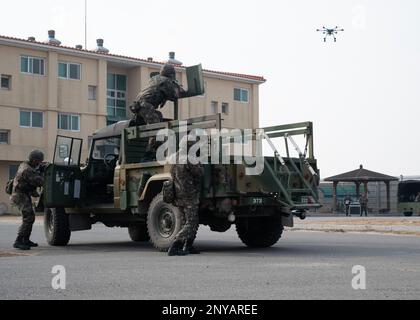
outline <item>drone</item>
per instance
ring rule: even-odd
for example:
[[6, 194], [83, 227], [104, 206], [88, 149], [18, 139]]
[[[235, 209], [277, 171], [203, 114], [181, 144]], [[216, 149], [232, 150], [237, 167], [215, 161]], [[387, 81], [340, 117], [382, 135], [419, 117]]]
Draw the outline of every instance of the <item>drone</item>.
[[323, 29], [319, 29], [315, 30], [318, 32], [322, 32], [325, 35], [324, 40], [325, 43], [326, 41], [328, 36], [333, 36], [334, 38], [334, 42], [338, 41], [337, 40], [335, 35], [339, 33], [337, 32], [341, 32], [345, 30], [343, 29], [337, 29], [340, 27], [336, 26], [335, 28], [327, 28], [324, 26], [323, 25]]

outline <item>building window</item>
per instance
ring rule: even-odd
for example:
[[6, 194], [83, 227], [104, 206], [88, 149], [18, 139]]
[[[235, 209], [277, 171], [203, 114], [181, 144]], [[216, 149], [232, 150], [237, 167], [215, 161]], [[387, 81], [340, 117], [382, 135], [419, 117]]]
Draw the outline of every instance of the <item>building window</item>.
[[27, 111], [22, 111], [21, 109], [20, 114], [20, 125], [21, 127], [34, 128], [43, 128], [43, 112]]
[[58, 75], [60, 78], [67, 79], [80, 80], [81, 78], [81, 66], [80, 64], [64, 62], [59, 62], [58, 69]]
[[21, 72], [24, 73], [43, 75], [45, 74], [45, 59], [41, 58], [25, 56], [21, 56]]
[[9, 140], [10, 131], [8, 130], [0, 130], [0, 144], [8, 144], [10, 143]]
[[97, 87], [95, 86], [88, 86], [89, 98], [89, 100], [96, 100], [97, 98]]
[[211, 113], [214, 114], [218, 114], [218, 102], [212, 101], [211, 104]]
[[150, 74], [150, 78], [152, 78], [158, 75], [160, 75], [160, 72], [151, 72]]
[[108, 74], [107, 81], [107, 113], [109, 117], [114, 118], [112, 120], [118, 119], [123, 120], [121, 119], [126, 119], [127, 115], [126, 108], [126, 76], [117, 74]]
[[230, 114], [229, 113], [229, 104], [227, 103], [222, 103], [222, 113], [226, 115]]
[[19, 166], [20, 165], [9, 165], [9, 180], [14, 179], [18, 170]]
[[80, 116], [78, 115], [64, 114], [58, 114], [58, 129], [62, 130], [75, 131], [80, 131]]
[[249, 90], [247, 89], [235, 88], [234, 91], [234, 100], [246, 103], [250, 102], [249, 101]]
[[3, 89], [10, 90], [11, 88], [11, 76], [9, 75], [3, 75], [2, 73], [1, 78], [1, 89]]

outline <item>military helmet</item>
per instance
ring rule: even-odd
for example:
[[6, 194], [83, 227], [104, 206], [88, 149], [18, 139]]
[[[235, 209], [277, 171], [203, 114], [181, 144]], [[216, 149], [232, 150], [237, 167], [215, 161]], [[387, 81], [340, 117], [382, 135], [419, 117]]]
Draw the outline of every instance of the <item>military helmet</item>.
[[35, 160], [42, 161], [40, 162], [44, 161], [44, 153], [40, 150], [33, 150], [29, 155], [28, 159], [30, 163], [31, 162]]
[[166, 63], [162, 68], [160, 73], [162, 77], [163, 76], [170, 78], [175, 79], [175, 75], [176, 75], [174, 66], [172, 64]]

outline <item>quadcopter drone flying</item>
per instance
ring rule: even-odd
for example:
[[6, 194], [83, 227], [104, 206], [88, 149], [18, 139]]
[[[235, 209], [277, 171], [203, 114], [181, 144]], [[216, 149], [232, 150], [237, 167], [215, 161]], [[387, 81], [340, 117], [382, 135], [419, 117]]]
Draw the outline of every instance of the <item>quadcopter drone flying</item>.
[[345, 30], [343, 29], [337, 29], [340, 27], [336, 26], [335, 28], [330, 29], [323, 26], [323, 29], [317, 29], [318, 32], [321, 32], [325, 35], [324, 40], [325, 43], [328, 36], [333, 36], [334, 40], [335, 43], [337, 40], [335, 35], [339, 33], [337, 32], [341, 32]]

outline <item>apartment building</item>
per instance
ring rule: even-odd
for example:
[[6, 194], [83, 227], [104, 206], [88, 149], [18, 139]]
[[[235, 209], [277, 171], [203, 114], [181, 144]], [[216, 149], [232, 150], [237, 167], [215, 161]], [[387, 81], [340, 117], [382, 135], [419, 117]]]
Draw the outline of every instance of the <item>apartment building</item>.
[[[142, 59], [111, 54], [103, 45], [103, 40], [98, 39], [96, 50], [85, 50], [80, 46], [72, 47], [64, 46], [55, 37], [55, 32], [51, 30], [46, 41], [38, 41], [32, 37], [25, 40], [0, 35], [0, 185], [4, 186], [7, 180], [15, 175], [19, 163], [25, 159], [30, 151], [37, 148], [45, 152], [47, 160], [51, 160], [57, 134], [82, 138], [84, 142], [82, 159], [87, 157], [89, 138], [94, 131], [105, 126], [130, 117], [129, 106], [141, 90], [148, 82], [149, 78], [159, 71], [164, 62], [156, 62], [152, 58]], [[180, 119], [219, 113], [223, 113], [223, 126], [227, 128], [257, 128], [259, 124], [259, 85], [266, 81], [263, 77], [235, 73], [204, 70], [205, 95], [181, 100], [179, 106]], [[175, 60], [175, 54], [171, 52], [168, 61], [176, 64], [177, 79], [186, 88], [187, 84], [185, 68], [180, 61]], [[0, 214], [11, 211], [8, 197], [4, 192], [0, 192]], [[173, 119], [173, 104], [168, 103], [163, 110], [164, 117]]]

